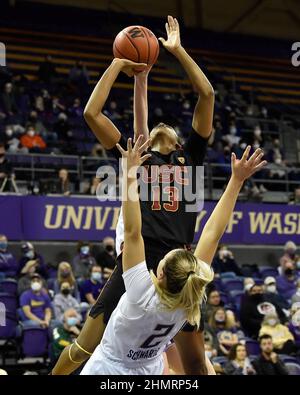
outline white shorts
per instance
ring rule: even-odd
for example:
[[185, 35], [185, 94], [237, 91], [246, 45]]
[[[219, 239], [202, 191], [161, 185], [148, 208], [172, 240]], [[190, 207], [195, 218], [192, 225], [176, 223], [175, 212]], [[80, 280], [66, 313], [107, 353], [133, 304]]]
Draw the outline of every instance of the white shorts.
[[152, 363], [149, 363], [145, 365], [136, 367], [128, 367], [121, 363], [116, 362], [106, 358], [100, 349], [100, 344], [96, 349], [93, 354], [84, 367], [80, 374], [81, 375], [163, 375], [164, 365], [163, 356], [160, 357]]

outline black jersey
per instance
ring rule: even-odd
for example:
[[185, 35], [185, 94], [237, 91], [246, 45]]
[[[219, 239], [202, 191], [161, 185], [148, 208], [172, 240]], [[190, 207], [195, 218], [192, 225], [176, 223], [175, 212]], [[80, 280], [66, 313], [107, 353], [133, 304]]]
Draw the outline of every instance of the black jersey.
[[[192, 194], [199, 193], [200, 188], [204, 189], [204, 182], [202, 178], [200, 181], [201, 169], [205, 155], [208, 140], [203, 138], [193, 130], [192, 130], [184, 146], [179, 148], [167, 155], [162, 154], [156, 151], [150, 150], [151, 156], [142, 166], [139, 179], [140, 191], [140, 201], [142, 217], [142, 234], [144, 238], [151, 239], [168, 246], [177, 245], [187, 245], [193, 242], [196, 220], [198, 212], [196, 208], [197, 202], [197, 198]], [[120, 158], [120, 152], [115, 148], [109, 151], [117, 158]], [[119, 143], [126, 150], [127, 143], [126, 139], [122, 136]]]

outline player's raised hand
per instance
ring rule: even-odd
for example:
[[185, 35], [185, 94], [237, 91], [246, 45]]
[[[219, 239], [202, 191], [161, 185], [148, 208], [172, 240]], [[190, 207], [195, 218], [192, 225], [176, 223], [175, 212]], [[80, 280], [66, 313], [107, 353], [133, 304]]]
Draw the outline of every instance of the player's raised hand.
[[123, 171], [128, 173], [128, 176], [136, 176], [136, 172], [139, 166], [144, 163], [147, 159], [151, 157], [151, 154], [147, 154], [143, 155], [148, 147], [150, 142], [149, 138], [144, 144], [143, 142], [144, 138], [140, 134], [133, 148], [132, 144], [132, 140], [130, 137], [127, 142], [127, 151], [122, 148], [119, 144], [115, 145], [120, 152], [122, 156], [122, 165]]
[[247, 146], [245, 150], [241, 159], [239, 160], [234, 153], [232, 153], [231, 160], [232, 174], [238, 181], [243, 182], [250, 177], [255, 173], [261, 170], [267, 163], [267, 161], [262, 159], [264, 155], [263, 151], [260, 148], [255, 151], [249, 159], [248, 159], [251, 148], [251, 146]]
[[159, 40], [168, 51], [172, 53], [176, 52], [176, 51], [181, 45], [179, 24], [176, 18], [171, 17], [173, 16], [168, 16], [168, 21], [165, 25], [167, 34], [167, 40], [163, 39], [165, 38], [160, 37]]
[[137, 63], [127, 59], [114, 58], [114, 60], [113, 62], [117, 64], [120, 68], [120, 71], [123, 71], [127, 76], [131, 77], [147, 69], [148, 67], [149, 66], [145, 63]]

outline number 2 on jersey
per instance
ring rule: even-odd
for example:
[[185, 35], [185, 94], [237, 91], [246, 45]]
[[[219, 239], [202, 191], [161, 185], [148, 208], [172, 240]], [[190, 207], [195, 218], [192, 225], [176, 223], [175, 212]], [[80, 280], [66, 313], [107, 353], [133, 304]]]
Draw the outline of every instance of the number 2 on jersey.
[[162, 338], [166, 337], [173, 328], [175, 325], [176, 324], [170, 325], [163, 325], [159, 324], [155, 327], [154, 331], [158, 332], [156, 333], [158, 334], [154, 334], [148, 337], [144, 343], [139, 347], [142, 348], [153, 348], [159, 345], [163, 340], [164, 339], [159, 340], [158, 342], [152, 343], [155, 338]]

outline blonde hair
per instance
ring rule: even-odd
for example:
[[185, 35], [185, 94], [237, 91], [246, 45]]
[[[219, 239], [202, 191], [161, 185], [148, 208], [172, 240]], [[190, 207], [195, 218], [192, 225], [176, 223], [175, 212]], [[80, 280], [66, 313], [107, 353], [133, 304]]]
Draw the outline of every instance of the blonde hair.
[[182, 308], [185, 312], [187, 321], [192, 325], [196, 325], [199, 329], [201, 315], [200, 308], [201, 302], [206, 299], [205, 289], [207, 284], [213, 280], [214, 275], [213, 271], [208, 264], [199, 260], [189, 251], [179, 249], [174, 251], [172, 255], [166, 259], [163, 270], [166, 277], [166, 287], [161, 286], [152, 270], [151, 277], [161, 302], [166, 309], [172, 311]]
[[[73, 287], [76, 281], [75, 282], [75, 277], [74, 277], [71, 265], [67, 262], [61, 262], [58, 267], [57, 277], [59, 285], [61, 286], [62, 283], [65, 282], [69, 283], [71, 287], [72, 286]], [[63, 269], [67, 269], [71, 272], [70, 273], [68, 277], [62, 277], [61, 273]]]
[[236, 326], [236, 321], [235, 323], [234, 314], [233, 317], [229, 313], [228, 315], [229, 311], [225, 311], [227, 310], [223, 307], [221, 306], [214, 308], [208, 320], [208, 324], [210, 328], [216, 329], [217, 327], [217, 323], [215, 317], [218, 311], [223, 311], [225, 316], [224, 327], [226, 329], [231, 329]]

